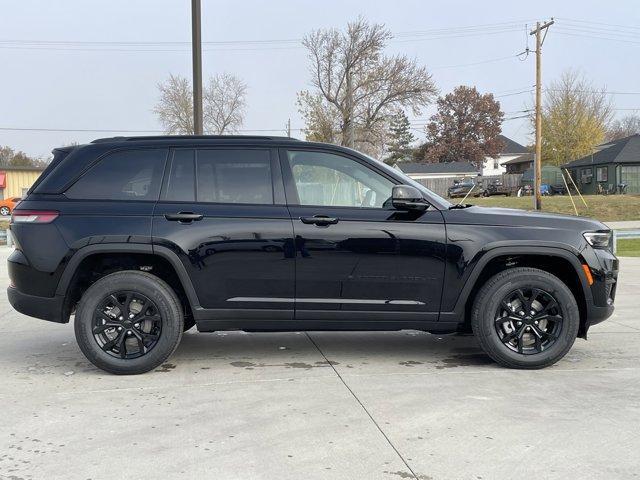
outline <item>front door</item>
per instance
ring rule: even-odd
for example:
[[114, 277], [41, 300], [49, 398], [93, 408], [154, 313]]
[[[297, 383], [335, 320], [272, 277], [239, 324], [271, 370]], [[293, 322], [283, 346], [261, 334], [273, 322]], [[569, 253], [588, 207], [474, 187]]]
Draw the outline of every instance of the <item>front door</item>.
[[280, 152], [295, 238], [296, 256], [296, 320], [328, 319], [345, 320], [438, 320], [445, 263], [445, 230], [442, 216], [436, 208], [418, 212], [403, 212], [392, 209], [390, 198], [394, 181], [381, 170], [355, 157], [314, 149], [289, 149]]
[[189, 275], [206, 319], [269, 318], [284, 320], [293, 319], [294, 275], [294, 259], [292, 223], [285, 203], [279, 163], [276, 150], [253, 148], [199, 148], [173, 150], [159, 201], [154, 212], [153, 231], [154, 246], [167, 248], [177, 253]]

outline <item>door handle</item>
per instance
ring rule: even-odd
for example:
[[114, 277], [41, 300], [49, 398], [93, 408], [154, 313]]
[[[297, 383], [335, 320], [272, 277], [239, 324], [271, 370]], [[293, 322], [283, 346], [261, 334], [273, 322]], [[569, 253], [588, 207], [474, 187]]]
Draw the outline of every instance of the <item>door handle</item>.
[[334, 217], [330, 217], [322, 215], [316, 215], [312, 217], [300, 217], [300, 221], [305, 224], [314, 224], [317, 226], [326, 226], [336, 224], [338, 223], [339, 219]]
[[203, 214], [198, 214], [191, 212], [180, 212], [173, 214], [164, 214], [165, 218], [170, 221], [178, 221], [181, 223], [190, 223], [193, 221], [198, 221], [203, 218]]

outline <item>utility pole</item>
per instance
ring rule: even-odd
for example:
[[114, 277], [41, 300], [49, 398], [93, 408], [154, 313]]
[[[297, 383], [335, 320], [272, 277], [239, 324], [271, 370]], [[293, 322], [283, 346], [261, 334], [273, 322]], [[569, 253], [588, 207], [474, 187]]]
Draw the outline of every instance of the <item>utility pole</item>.
[[[534, 206], [536, 210], [541, 210], [542, 206], [542, 201], [540, 189], [541, 185], [541, 163], [542, 157], [541, 152], [542, 130], [541, 105], [541, 90], [542, 86], [541, 77], [541, 49], [548, 29], [554, 22], [553, 18], [550, 21], [543, 24], [536, 22], [536, 28], [529, 33], [536, 36], [536, 74], [535, 115], [535, 145], [534, 168]], [[541, 35], [544, 30], [544, 37]]]
[[193, 74], [193, 97], [194, 135], [203, 135], [203, 129], [202, 72], [201, 35], [201, 0], [192, 0], [192, 52]]
[[287, 131], [287, 135], [290, 139], [291, 135], [291, 122], [290, 117], [287, 122], [287, 127], [286, 129]]

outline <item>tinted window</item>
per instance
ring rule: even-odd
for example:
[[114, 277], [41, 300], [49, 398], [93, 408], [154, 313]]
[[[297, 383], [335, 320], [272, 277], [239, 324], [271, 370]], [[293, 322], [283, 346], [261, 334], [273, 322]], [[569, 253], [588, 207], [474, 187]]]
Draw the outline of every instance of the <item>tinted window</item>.
[[194, 150], [175, 150], [173, 156], [171, 167], [164, 196], [164, 200], [175, 201], [195, 201], [195, 186], [194, 163], [195, 157]]
[[161, 179], [168, 150], [146, 149], [115, 152], [106, 156], [95, 165], [67, 190], [66, 195], [71, 198], [118, 200], [157, 200], [159, 193]]
[[202, 202], [256, 204], [273, 204], [270, 155], [267, 150], [207, 150], [203, 149], [197, 151], [197, 201]]
[[365, 165], [345, 157], [329, 153], [309, 151], [289, 151], [288, 156], [298, 194], [300, 205], [339, 206], [378, 208], [383, 207], [384, 203], [390, 198], [393, 185], [391, 181]]

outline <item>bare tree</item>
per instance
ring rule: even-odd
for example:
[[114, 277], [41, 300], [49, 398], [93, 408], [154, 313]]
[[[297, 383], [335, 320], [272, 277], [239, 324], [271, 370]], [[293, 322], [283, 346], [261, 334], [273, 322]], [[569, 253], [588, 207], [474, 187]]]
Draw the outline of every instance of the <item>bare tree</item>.
[[428, 71], [406, 56], [384, 56], [383, 50], [388, 40], [392, 38], [390, 31], [380, 24], [369, 25], [362, 17], [348, 25], [345, 32], [334, 29], [314, 31], [303, 39], [311, 64], [312, 82], [315, 92], [301, 92], [298, 96], [299, 110], [307, 122], [306, 136], [327, 135], [329, 125], [331, 132], [327, 139], [335, 140], [344, 145], [361, 148], [377, 144], [387, 135], [389, 119], [401, 108], [409, 109], [415, 114], [419, 114], [422, 107], [427, 106], [438, 92]]
[[208, 131], [219, 135], [237, 132], [242, 125], [244, 120], [244, 113], [246, 105], [246, 95], [247, 87], [245, 83], [237, 77], [230, 74], [225, 73], [211, 77], [204, 94], [204, 122]]
[[163, 128], [167, 134], [194, 134], [193, 115], [193, 105], [191, 84], [189, 80], [181, 76], [170, 74], [168, 81], [157, 84], [160, 92], [160, 99], [153, 111], [157, 116]]
[[632, 115], [629, 115], [612, 122], [607, 129], [606, 135], [605, 137], [606, 141], [614, 141], [636, 134], [640, 134], [640, 116], [636, 114]]
[[[238, 78], [230, 74], [224, 73], [210, 78], [204, 92], [203, 119], [205, 132], [209, 134], [224, 134], [236, 132], [243, 123], [246, 104], [246, 84]], [[153, 110], [167, 134], [194, 134], [193, 117], [193, 102], [191, 82], [186, 78], [175, 75], [170, 75], [167, 81], [159, 84], [160, 98], [156, 106]]]

